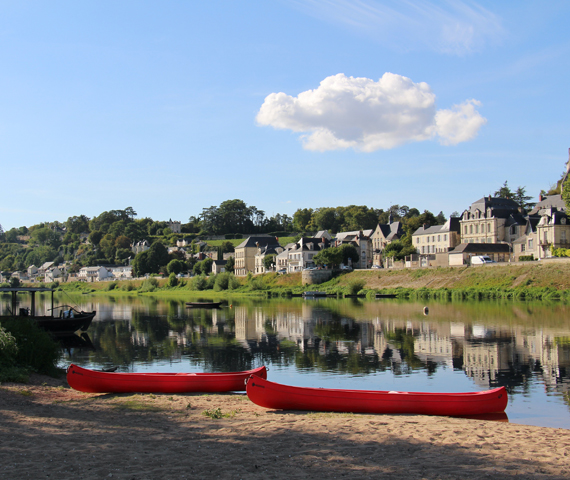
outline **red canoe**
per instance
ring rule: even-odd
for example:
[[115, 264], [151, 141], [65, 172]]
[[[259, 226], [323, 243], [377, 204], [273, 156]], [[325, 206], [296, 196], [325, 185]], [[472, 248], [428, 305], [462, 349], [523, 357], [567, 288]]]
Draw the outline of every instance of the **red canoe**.
[[507, 393], [504, 387], [486, 391], [469, 393], [433, 393], [382, 391], [348, 390], [299, 387], [288, 386], [268, 381], [266, 379], [252, 376], [248, 381], [246, 389], [249, 399], [256, 404], [266, 408], [288, 410], [390, 414], [414, 414], [455, 416], [476, 415], [503, 412], [507, 405]]
[[249, 371], [220, 373], [140, 373], [106, 372], [87, 369], [71, 364], [67, 370], [67, 380], [70, 387], [80, 391], [92, 393], [173, 393], [206, 392], [211, 393], [216, 392], [239, 391], [245, 390], [245, 380], [251, 376], [266, 378], [267, 374], [264, 366]]

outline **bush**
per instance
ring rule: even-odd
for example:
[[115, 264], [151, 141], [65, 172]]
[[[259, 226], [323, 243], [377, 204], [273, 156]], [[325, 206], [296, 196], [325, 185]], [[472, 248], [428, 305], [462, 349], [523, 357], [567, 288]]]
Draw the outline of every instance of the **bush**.
[[107, 283], [106, 289], [107, 291], [111, 291], [117, 288], [118, 283], [114, 281]]
[[533, 261], [535, 260], [533, 254], [529, 255], [522, 255], [519, 257], [519, 261]]
[[130, 292], [131, 291], [135, 288], [131, 282], [127, 282], [122, 285], [121, 290]]
[[207, 279], [205, 275], [199, 275], [195, 277], [194, 277], [191, 285], [193, 290], [201, 291], [206, 289], [207, 285]]
[[[48, 333], [41, 329], [33, 319], [20, 318], [2, 321], [2, 327], [5, 346], [0, 357], [2, 366], [2, 381], [7, 381], [6, 377], [9, 370], [11, 376], [15, 375], [20, 377], [31, 372], [51, 375], [55, 375], [57, 368], [57, 363], [61, 354], [61, 347]], [[16, 349], [14, 348], [14, 340]]]
[[175, 287], [177, 286], [179, 282], [177, 277], [175, 273], [173, 272], [171, 273], [170, 273], [167, 284], [168, 287]]
[[140, 287], [139, 291], [142, 292], [154, 292], [158, 287], [158, 280], [155, 278], [147, 278], [149, 279], [144, 280]]
[[362, 280], [353, 280], [353, 281], [349, 283], [348, 288], [349, 294], [354, 295], [358, 294], [358, 292], [365, 286], [366, 282]]

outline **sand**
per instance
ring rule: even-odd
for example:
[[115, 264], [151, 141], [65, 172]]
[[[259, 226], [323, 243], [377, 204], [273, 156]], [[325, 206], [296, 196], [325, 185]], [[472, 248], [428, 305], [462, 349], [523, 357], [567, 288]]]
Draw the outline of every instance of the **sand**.
[[51, 479], [177, 479], [226, 478], [230, 479], [281, 478], [388, 478], [393, 479], [570, 478], [570, 430], [525, 426], [501, 422], [408, 415], [362, 415], [272, 411], [252, 404], [245, 395], [228, 394], [204, 395], [119, 395], [85, 394], [70, 389], [64, 379], [34, 376], [29, 384], [5, 384], [0, 386], [0, 479], [44, 478]]

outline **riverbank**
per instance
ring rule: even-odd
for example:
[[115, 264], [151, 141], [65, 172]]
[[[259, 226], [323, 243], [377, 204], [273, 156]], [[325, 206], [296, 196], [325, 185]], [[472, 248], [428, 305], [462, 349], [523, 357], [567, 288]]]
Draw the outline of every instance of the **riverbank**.
[[[341, 295], [358, 291], [363, 294], [394, 293], [403, 298], [479, 299], [484, 298], [508, 298], [570, 301], [570, 263], [561, 261], [556, 263], [539, 262], [516, 264], [498, 264], [491, 266], [385, 270], [358, 270], [338, 275], [328, 282], [312, 286], [311, 289]], [[230, 290], [217, 290], [210, 288], [199, 290], [192, 289], [192, 279], [183, 278], [175, 288], [167, 286], [168, 279], [153, 278], [154, 287], [146, 280], [128, 280], [113, 282], [97, 282], [91, 283], [77, 282], [59, 285], [61, 290], [71, 293], [124, 295], [156, 294], [175, 295], [201, 295], [218, 299], [228, 295], [267, 295], [286, 296], [292, 293], [300, 293], [308, 288], [303, 285], [301, 273], [282, 275], [270, 274], [238, 278], [239, 286]]]
[[106, 478], [130, 479], [181, 478], [373, 478], [472, 479], [502, 477], [563, 479], [570, 477], [570, 430], [525, 426], [499, 422], [413, 415], [359, 415], [272, 411], [254, 405], [243, 395], [109, 395], [85, 394], [69, 389], [65, 380], [33, 376], [30, 384], [5, 384], [0, 387], [1, 430], [0, 447], [0, 479], [25, 478], [95, 479]]

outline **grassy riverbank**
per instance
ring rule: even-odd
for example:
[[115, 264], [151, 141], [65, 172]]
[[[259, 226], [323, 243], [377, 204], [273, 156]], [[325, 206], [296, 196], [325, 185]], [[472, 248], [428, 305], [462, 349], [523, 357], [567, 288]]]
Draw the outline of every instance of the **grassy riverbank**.
[[441, 298], [472, 299], [487, 298], [547, 299], [570, 301], [570, 263], [550, 264], [533, 263], [535, 264], [508, 264], [494, 266], [392, 270], [357, 271], [341, 274], [325, 283], [308, 287], [302, 285], [301, 273], [284, 275], [270, 274], [238, 278], [231, 289], [214, 289], [215, 277], [201, 290], [194, 289], [193, 279], [181, 279], [180, 284], [174, 287], [167, 286], [168, 279], [153, 279], [152, 286], [149, 281], [137, 280], [115, 282], [81, 283], [64, 284], [60, 288], [68, 292], [99, 294], [128, 295], [160, 293], [170, 295], [185, 294], [189, 293], [215, 297], [222, 297], [228, 294], [235, 295], [287, 295], [293, 293], [299, 293], [308, 288], [341, 295], [349, 293], [356, 293], [372, 295], [376, 293], [394, 293], [403, 298]]

